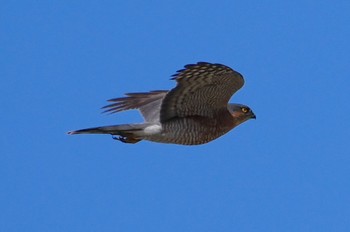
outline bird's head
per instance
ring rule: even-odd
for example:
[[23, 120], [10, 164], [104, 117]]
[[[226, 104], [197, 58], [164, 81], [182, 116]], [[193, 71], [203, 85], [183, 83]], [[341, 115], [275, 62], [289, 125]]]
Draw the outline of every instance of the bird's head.
[[237, 123], [237, 125], [242, 123], [250, 119], [256, 119], [256, 115], [253, 112], [248, 106], [240, 104], [228, 104], [228, 109], [231, 114], [236, 121]]

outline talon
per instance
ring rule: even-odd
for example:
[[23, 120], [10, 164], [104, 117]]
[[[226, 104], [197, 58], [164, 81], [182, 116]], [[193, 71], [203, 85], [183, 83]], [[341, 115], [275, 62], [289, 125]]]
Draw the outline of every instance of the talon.
[[116, 136], [112, 135], [112, 139], [120, 141], [124, 143], [136, 143], [142, 140], [139, 139], [133, 138], [132, 137]]
[[127, 143], [127, 138], [122, 136], [112, 136], [113, 139], [116, 140], [120, 141], [124, 143]]

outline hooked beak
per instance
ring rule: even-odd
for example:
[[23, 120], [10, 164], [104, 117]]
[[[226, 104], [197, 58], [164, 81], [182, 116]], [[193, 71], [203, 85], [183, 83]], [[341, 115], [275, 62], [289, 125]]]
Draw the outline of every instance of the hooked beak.
[[251, 114], [251, 118], [254, 119], [256, 119], [256, 115], [252, 112]]

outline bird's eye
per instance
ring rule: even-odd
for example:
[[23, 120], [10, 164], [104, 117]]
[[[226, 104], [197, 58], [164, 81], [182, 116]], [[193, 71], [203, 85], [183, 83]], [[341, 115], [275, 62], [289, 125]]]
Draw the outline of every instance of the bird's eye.
[[243, 113], [246, 113], [250, 110], [248, 108], [244, 107], [241, 108], [241, 109]]

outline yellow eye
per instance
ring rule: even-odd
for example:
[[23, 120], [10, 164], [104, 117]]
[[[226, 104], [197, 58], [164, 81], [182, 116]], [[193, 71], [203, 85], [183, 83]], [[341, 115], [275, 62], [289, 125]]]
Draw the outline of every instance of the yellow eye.
[[243, 113], [246, 113], [250, 110], [248, 108], [244, 107], [241, 108], [241, 109]]

